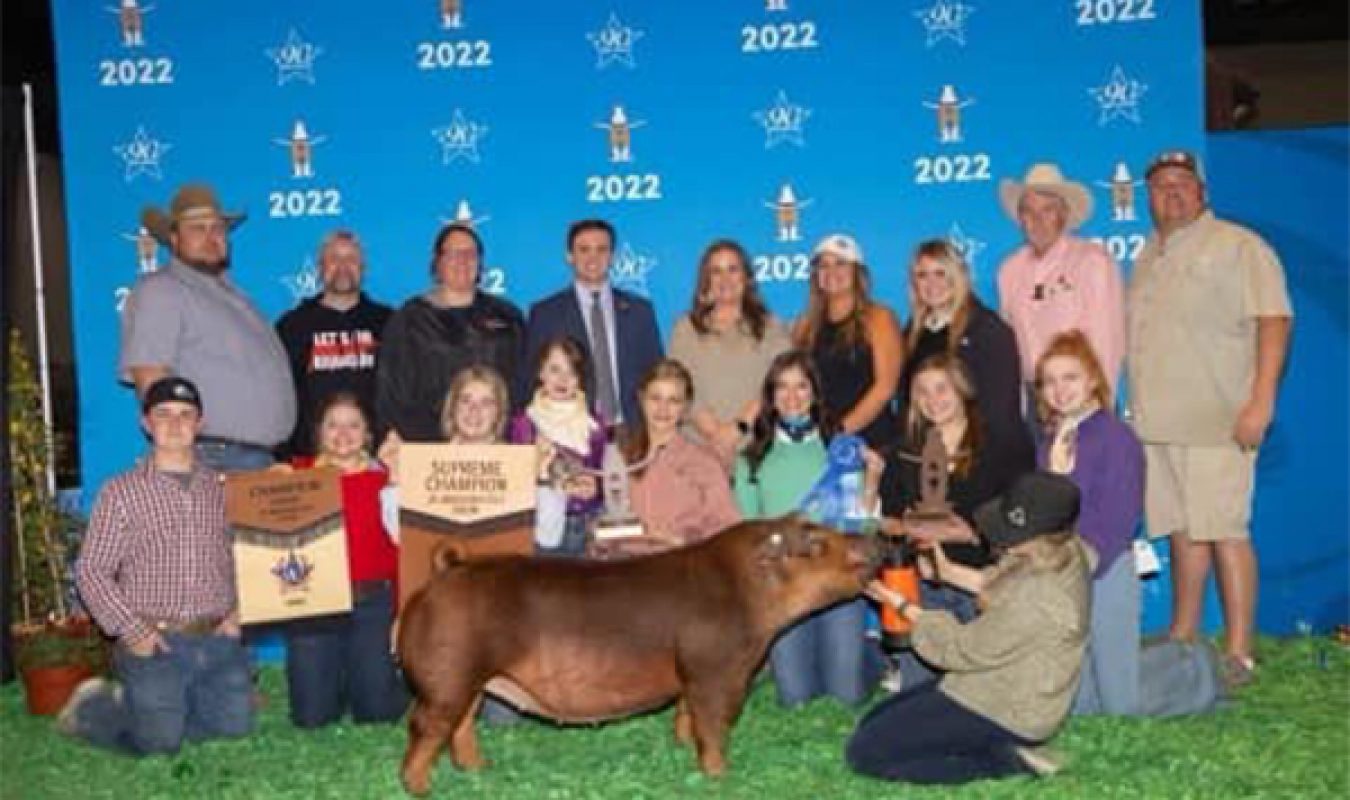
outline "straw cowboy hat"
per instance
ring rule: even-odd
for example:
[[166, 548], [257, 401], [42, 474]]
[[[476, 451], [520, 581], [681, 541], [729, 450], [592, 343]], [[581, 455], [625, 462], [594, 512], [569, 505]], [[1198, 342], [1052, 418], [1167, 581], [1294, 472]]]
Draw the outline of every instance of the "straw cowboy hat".
[[1066, 228], [1070, 230], [1075, 229], [1091, 216], [1093, 205], [1091, 194], [1082, 184], [1066, 180], [1057, 165], [1052, 163], [1039, 163], [1032, 166], [1021, 183], [1011, 179], [1005, 179], [1000, 182], [999, 191], [1000, 200], [1006, 214], [1016, 222], [1019, 218], [1018, 209], [1023, 196], [1028, 190], [1055, 195], [1064, 201], [1069, 210]]
[[146, 206], [141, 213], [141, 223], [157, 241], [166, 246], [170, 244], [170, 234], [174, 225], [183, 221], [215, 217], [223, 220], [231, 230], [244, 220], [245, 214], [224, 212], [213, 188], [205, 184], [186, 184], [174, 195], [167, 213], [154, 206]]

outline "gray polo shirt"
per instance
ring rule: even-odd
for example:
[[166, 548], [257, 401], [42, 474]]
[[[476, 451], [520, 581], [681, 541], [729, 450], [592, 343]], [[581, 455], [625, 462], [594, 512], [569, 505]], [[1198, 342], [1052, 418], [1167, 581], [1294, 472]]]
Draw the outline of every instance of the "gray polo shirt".
[[139, 279], [123, 310], [119, 377], [129, 383], [131, 367], [161, 365], [193, 382], [201, 392], [204, 406], [204, 434], [269, 447], [287, 439], [295, 425], [296, 407], [292, 377], [284, 348], [271, 326], [242, 292], [224, 274], [214, 278], [172, 259], [166, 267]]

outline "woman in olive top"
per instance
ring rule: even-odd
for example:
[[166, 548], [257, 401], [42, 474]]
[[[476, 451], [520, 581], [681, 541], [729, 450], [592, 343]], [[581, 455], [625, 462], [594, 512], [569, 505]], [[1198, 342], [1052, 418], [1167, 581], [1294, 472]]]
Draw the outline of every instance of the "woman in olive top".
[[[737, 460], [734, 477], [735, 495], [742, 514], [748, 519], [776, 517], [795, 511], [827, 467], [827, 444], [835, 431], [820, 402], [820, 382], [808, 355], [800, 351], [790, 351], [775, 358], [763, 382], [760, 405], [749, 443]], [[810, 615], [782, 633], [770, 650], [770, 664], [781, 705], [792, 707], [822, 696], [831, 696], [849, 705], [861, 702], [869, 692], [865, 663], [864, 622], [865, 608], [863, 599], [853, 599]]]
[[942, 681], [911, 688], [879, 704], [860, 721], [847, 747], [846, 757], [853, 770], [876, 778], [917, 783], [949, 784], [1021, 774], [1048, 774], [1060, 768], [1052, 754], [1038, 747], [1055, 734], [1067, 716], [1077, 688], [1088, 629], [1090, 555], [1073, 529], [1079, 507], [1079, 492], [1070, 479], [1047, 473], [1030, 473], [1021, 477], [1002, 498], [988, 502], [975, 514], [978, 531], [998, 555], [997, 563], [985, 570], [973, 570], [947, 561], [939, 544], [930, 550], [937, 577], [977, 594], [982, 611], [974, 620], [964, 624], [947, 612], [923, 608], [875, 581], [869, 591], [878, 601], [892, 605], [913, 622], [912, 640], [922, 657], [946, 670]]
[[744, 435], [756, 413], [759, 387], [772, 359], [792, 346], [786, 327], [767, 310], [759, 293], [746, 251], [735, 241], [724, 239], [713, 242], [702, 255], [690, 311], [675, 324], [668, 349], [670, 357], [682, 363], [691, 373], [696, 402], [690, 411], [688, 427], [730, 465]]

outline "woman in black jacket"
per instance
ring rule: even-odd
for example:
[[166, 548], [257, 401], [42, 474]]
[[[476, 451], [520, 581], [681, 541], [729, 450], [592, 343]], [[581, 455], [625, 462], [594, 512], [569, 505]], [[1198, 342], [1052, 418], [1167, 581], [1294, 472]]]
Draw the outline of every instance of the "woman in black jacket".
[[524, 316], [512, 303], [485, 293], [477, 286], [483, 254], [482, 241], [469, 225], [454, 222], [441, 229], [434, 243], [431, 270], [437, 284], [425, 293], [406, 302], [387, 323], [379, 355], [376, 402], [381, 442], [391, 429], [404, 441], [427, 442], [441, 439], [440, 408], [452, 377], [473, 364], [491, 367], [511, 385], [522, 363], [525, 338]]
[[903, 412], [910, 404], [909, 392], [917, 366], [930, 356], [945, 354], [960, 360], [968, 372], [979, 411], [990, 436], [1001, 440], [1031, 463], [1034, 459], [1034, 447], [1023, 416], [1021, 374], [1015, 336], [1007, 324], [978, 300], [973, 291], [968, 266], [958, 250], [946, 240], [929, 240], [919, 245], [910, 266], [909, 298], [912, 315], [905, 330], [907, 356], [897, 395], [897, 407]]

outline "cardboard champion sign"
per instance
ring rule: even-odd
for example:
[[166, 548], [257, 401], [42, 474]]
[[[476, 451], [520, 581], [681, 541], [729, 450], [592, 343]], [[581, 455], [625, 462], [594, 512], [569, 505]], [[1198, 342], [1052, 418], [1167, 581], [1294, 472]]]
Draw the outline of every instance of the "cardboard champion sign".
[[352, 601], [346, 538], [343, 523], [339, 473], [330, 469], [315, 469], [298, 472], [263, 471], [234, 474], [225, 478], [226, 516], [231, 527], [240, 618], [246, 624], [350, 612]]
[[532, 555], [534, 548], [537, 465], [534, 445], [483, 445], [405, 444], [400, 447], [400, 605], [428, 580], [436, 551], [451, 547], [458, 558], [465, 560], [514, 555]]

